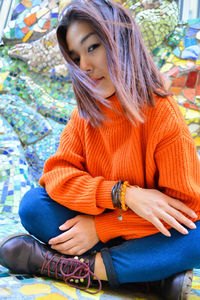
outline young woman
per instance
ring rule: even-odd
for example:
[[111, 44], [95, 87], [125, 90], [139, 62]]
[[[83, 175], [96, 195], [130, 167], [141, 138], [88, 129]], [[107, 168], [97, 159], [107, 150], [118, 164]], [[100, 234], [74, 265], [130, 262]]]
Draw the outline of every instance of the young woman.
[[[129, 11], [115, 2], [103, 0], [75, 0], [65, 9], [57, 31], [58, 42], [69, 69], [77, 101], [77, 106], [62, 134], [57, 152], [47, 160], [40, 182], [42, 187], [30, 190], [21, 201], [19, 212], [23, 226], [32, 236], [24, 234], [16, 234], [5, 239], [0, 246], [0, 263], [14, 272], [37, 274], [60, 279], [71, 285], [87, 290], [93, 279], [97, 279], [101, 288], [101, 280], [108, 281], [112, 288], [124, 283], [151, 282], [151, 287], [157, 287], [163, 299], [187, 299], [190, 289], [192, 277], [192, 269], [200, 267], [200, 167], [194, 143], [178, 106], [172, 97], [166, 91], [159, 72], [145, 47], [140, 33]], [[79, 286], [78, 282], [86, 281], [86, 287]]]

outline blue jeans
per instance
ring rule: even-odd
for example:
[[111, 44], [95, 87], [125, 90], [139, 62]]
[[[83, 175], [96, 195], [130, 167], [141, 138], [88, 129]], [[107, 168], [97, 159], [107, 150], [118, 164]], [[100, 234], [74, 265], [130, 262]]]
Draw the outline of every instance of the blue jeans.
[[[100, 241], [92, 250], [100, 251], [105, 265], [109, 283], [113, 287], [123, 283], [132, 282], [139, 282], [159, 280], [165, 278], [182, 271], [195, 268], [200, 268], [200, 221], [196, 221], [197, 228], [193, 230], [188, 229], [189, 235], [183, 235], [173, 229], [170, 230], [172, 237], [167, 237], [160, 233], [137, 239], [126, 241], [119, 239], [112, 240], [105, 244]], [[50, 198], [44, 189], [39, 187], [31, 190], [26, 193], [20, 203], [19, 213], [22, 224], [29, 233], [43, 242], [47, 243], [49, 239], [63, 233], [57, 228], [68, 219], [75, 217], [79, 213], [71, 210], [59, 204]]]

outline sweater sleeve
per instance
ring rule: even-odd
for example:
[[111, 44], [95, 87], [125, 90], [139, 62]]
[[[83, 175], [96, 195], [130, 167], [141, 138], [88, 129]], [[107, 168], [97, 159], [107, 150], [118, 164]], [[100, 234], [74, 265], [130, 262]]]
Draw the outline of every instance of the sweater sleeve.
[[157, 185], [160, 190], [172, 197], [181, 200], [195, 211], [199, 213], [200, 207], [200, 162], [197, 153], [196, 146], [182, 114], [176, 102], [172, 101], [169, 101], [168, 117], [163, 123], [163, 133], [164, 138], [160, 139], [158, 144], [157, 144], [154, 157], [159, 173], [158, 181]]
[[111, 190], [116, 181], [106, 181], [103, 176], [93, 177], [86, 171], [85, 162], [83, 140], [79, 137], [84, 134], [83, 126], [85, 121], [79, 118], [77, 108], [72, 113], [71, 119], [66, 126], [61, 135], [59, 146], [55, 154], [47, 160], [44, 167], [43, 174], [39, 181], [39, 184], [44, 187], [50, 197], [62, 205], [67, 207], [72, 210], [93, 215], [101, 214], [106, 209], [114, 209], [111, 197]]
[[[200, 218], [200, 164], [197, 153], [195, 144], [190, 133], [182, 114], [175, 102], [170, 100], [165, 107], [159, 104], [158, 108], [158, 112], [155, 112], [156, 118], [151, 114], [152, 126], [146, 122], [145, 132], [149, 132], [149, 138], [148, 143], [150, 146], [147, 150], [148, 157], [145, 168], [146, 170], [151, 169], [151, 178], [155, 178], [153, 184], [150, 179], [150, 188], [155, 188], [176, 199], [180, 200], [196, 212], [198, 216], [198, 221]], [[123, 214], [123, 221], [118, 220], [119, 211], [116, 211], [104, 214], [95, 217], [95, 224], [98, 235], [101, 241], [106, 242], [111, 238], [121, 236], [127, 239], [132, 239], [157, 233], [158, 231], [151, 223], [135, 214], [135, 213], [129, 210]], [[160, 112], [160, 105], [166, 114]], [[148, 179], [146, 176], [147, 184], [148, 189]], [[167, 224], [166, 228], [171, 228]], [[154, 115], [154, 110], [152, 110]], [[157, 120], [159, 120], [159, 125]]]

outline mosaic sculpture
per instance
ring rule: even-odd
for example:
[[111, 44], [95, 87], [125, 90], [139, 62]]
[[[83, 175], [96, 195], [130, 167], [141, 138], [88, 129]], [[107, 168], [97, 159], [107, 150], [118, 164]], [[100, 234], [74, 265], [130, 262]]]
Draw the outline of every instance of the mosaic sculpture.
[[57, 41], [56, 37], [55, 30], [53, 30], [35, 42], [18, 44], [9, 50], [8, 53], [12, 58], [20, 59], [26, 62], [30, 70], [42, 73], [48, 76], [52, 76], [53, 74], [65, 77], [69, 76], [65, 61], [60, 52]]
[[[140, 1], [134, 5], [132, 0], [123, 3], [129, 7], [134, 15], [143, 35], [145, 43], [149, 50], [152, 50], [156, 48], [162, 43], [166, 36], [170, 34], [174, 29], [178, 22], [178, 8], [176, 2], [167, 0], [162, 1], [154, 0]], [[30, 69], [37, 72], [41, 72], [45, 75], [50, 76], [53, 74], [57, 76], [67, 77], [68, 73], [65, 62], [61, 54], [57, 45], [57, 40], [55, 30], [52, 30], [49, 34], [45, 35], [38, 40], [29, 44], [25, 43], [15, 46], [9, 50], [10, 57], [20, 59], [26, 61]], [[65, 6], [70, 3], [70, 0], [64, 0], [60, 2], [59, 10], [61, 13]], [[42, 63], [38, 62], [42, 61]]]
[[65, 101], [60, 101], [53, 98], [47, 93], [29, 77], [25, 76], [19, 78], [25, 81], [25, 82], [29, 97], [31, 101], [31, 105], [39, 112], [45, 117], [49, 117], [56, 121], [60, 123], [66, 124], [69, 120], [70, 118], [71, 112], [75, 105], [75, 99], [73, 96], [73, 100], [68, 94], [68, 100], [66, 96]]
[[4, 44], [13, 44], [23, 42], [32, 41], [37, 39], [51, 30], [55, 27], [58, 21], [58, 1], [54, 0], [49, 1], [37, 0], [17, 0], [15, 8], [12, 14], [11, 20], [8, 25], [5, 29], [3, 39]]
[[52, 129], [50, 124], [48, 122], [43, 116], [39, 114], [32, 108], [24, 103], [24, 102], [19, 96], [8, 94], [2, 94], [0, 97], [0, 112], [9, 123], [14, 129], [23, 144], [30, 144], [34, 143], [50, 133]]
[[167, 87], [169, 91], [173, 93], [179, 104], [197, 146], [198, 150], [200, 149], [200, 41], [199, 37], [200, 29], [200, 20], [191, 20], [185, 34], [183, 39], [167, 58], [165, 63], [160, 70], [161, 72], [165, 74], [167, 83]]
[[[69, 118], [75, 102], [72, 85], [65, 81], [65, 77], [61, 71], [63, 64], [54, 65], [49, 63], [50, 57], [42, 55], [42, 50], [51, 51], [51, 45], [45, 44], [53, 31], [51, 30], [46, 34], [42, 32], [40, 42], [42, 46], [37, 57], [35, 42], [22, 44], [20, 50], [25, 62], [7, 57], [8, 46], [0, 48], [0, 105], [4, 103], [0, 115], [0, 157], [1, 161], [0, 176], [0, 239], [15, 232], [25, 232], [17, 215], [18, 208], [20, 200], [26, 191], [37, 185], [46, 159], [55, 152], [58, 146], [60, 134]], [[199, 53], [200, 43], [200, 20], [193, 20], [188, 22], [176, 24], [175, 29], [168, 35], [169, 28], [161, 25], [154, 34], [161, 37], [156, 40], [156, 45], [152, 52], [153, 57], [166, 79], [167, 88], [173, 93], [187, 122], [195, 142], [200, 158], [200, 57]], [[68, 287], [62, 283], [38, 277], [34, 277], [26, 275], [10, 274], [7, 269], [0, 266], [0, 298], [19, 299], [72, 299], [82, 300], [89, 296], [84, 293]], [[154, 17], [159, 19], [162, 7], [160, 2], [172, 4], [176, 1], [165, 1], [148, 0], [144, 1], [120, 1], [127, 5], [137, 4], [134, 10], [137, 15], [144, 14], [145, 18], [152, 16], [151, 11], [157, 12]], [[52, 131], [46, 135], [40, 135], [32, 144], [23, 141], [30, 140], [40, 132], [41, 128], [35, 127], [32, 121], [33, 116], [39, 116], [49, 124]], [[195, 269], [190, 297], [197, 299], [200, 295], [200, 271]], [[97, 297], [101, 299], [113, 299], [106, 287]], [[127, 291], [119, 290], [113, 297], [122, 299]], [[30, 5], [37, 2], [43, 2], [38, 0], [32, 1], [24, 0], [19, 2], [24, 5]], [[61, 11], [69, 0], [59, 0], [59, 11]], [[37, 66], [36, 61], [40, 58], [44, 66]], [[5, 106], [12, 100], [17, 102], [11, 102], [11, 110]], [[31, 131], [26, 131], [25, 121], [30, 127]], [[161, 31], [163, 26], [167, 36], [163, 39], [164, 35]], [[145, 35], [152, 34], [151, 26]], [[23, 114], [29, 107], [29, 115]], [[42, 1], [48, 5], [52, 1]], [[29, 50], [24, 48], [31, 45]], [[6, 115], [10, 124], [5, 120]], [[16, 18], [20, 18], [20, 11]], [[170, 18], [167, 12], [165, 17]], [[27, 63], [33, 67], [28, 68]], [[12, 118], [16, 123], [12, 124]], [[49, 76], [41, 76], [41, 74]]]
[[45, 161], [51, 156], [55, 153], [58, 147], [60, 138], [60, 135], [65, 126], [64, 124], [60, 124], [56, 122], [49, 118], [47, 118], [47, 119], [50, 124], [52, 128], [52, 132], [41, 140], [33, 144], [25, 146], [24, 148], [25, 154], [25, 156], [30, 167], [33, 178], [37, 181], [38, 181], [42, 174], [43, 169]]
[[159, 1], [156, 0], [152, 1], [141, 1], [135, 4], [129, 6], [132, 12], [135, 16], [135, 20], [139, 26], [143, 36], [144, 41], [148, 49], [151, 51], [159, 46], [163, 41], [166, 37], [168, 35], [174, 30], [178, 22], [178, 18], [179, 12], [178, 7], [176, 2], [167, 0]]
[[34, 186], [34, 182], [30, 174], [30, 169], [27, 163], [24, 155], [24, 151], [21, 145], [20, 141], [18, 137], [12, 128], [6, 120], [0, 115], [0, 159], [1, 163], [0, 174], [0, 213], [17, 213], [19, 204], [21, 198], [30, 188]]

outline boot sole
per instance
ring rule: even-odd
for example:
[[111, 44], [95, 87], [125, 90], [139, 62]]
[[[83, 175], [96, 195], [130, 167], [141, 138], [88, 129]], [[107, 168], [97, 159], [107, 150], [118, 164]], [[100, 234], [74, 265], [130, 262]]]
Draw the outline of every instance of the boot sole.
[[0, 248], [7, 242], [12, 239], [16, 237], [25, 236], [31, 236], [29, 234], [23, 233], [17, 233], [10, 235], [3, 239], [0, 243]]
[[182, 292], [179, 298], [179, 300], [188, 300], [189, 298], [190, 293], [192, 284], [193, 272], [193, 270], [188, 270], [185, 275], [182, 286]]

